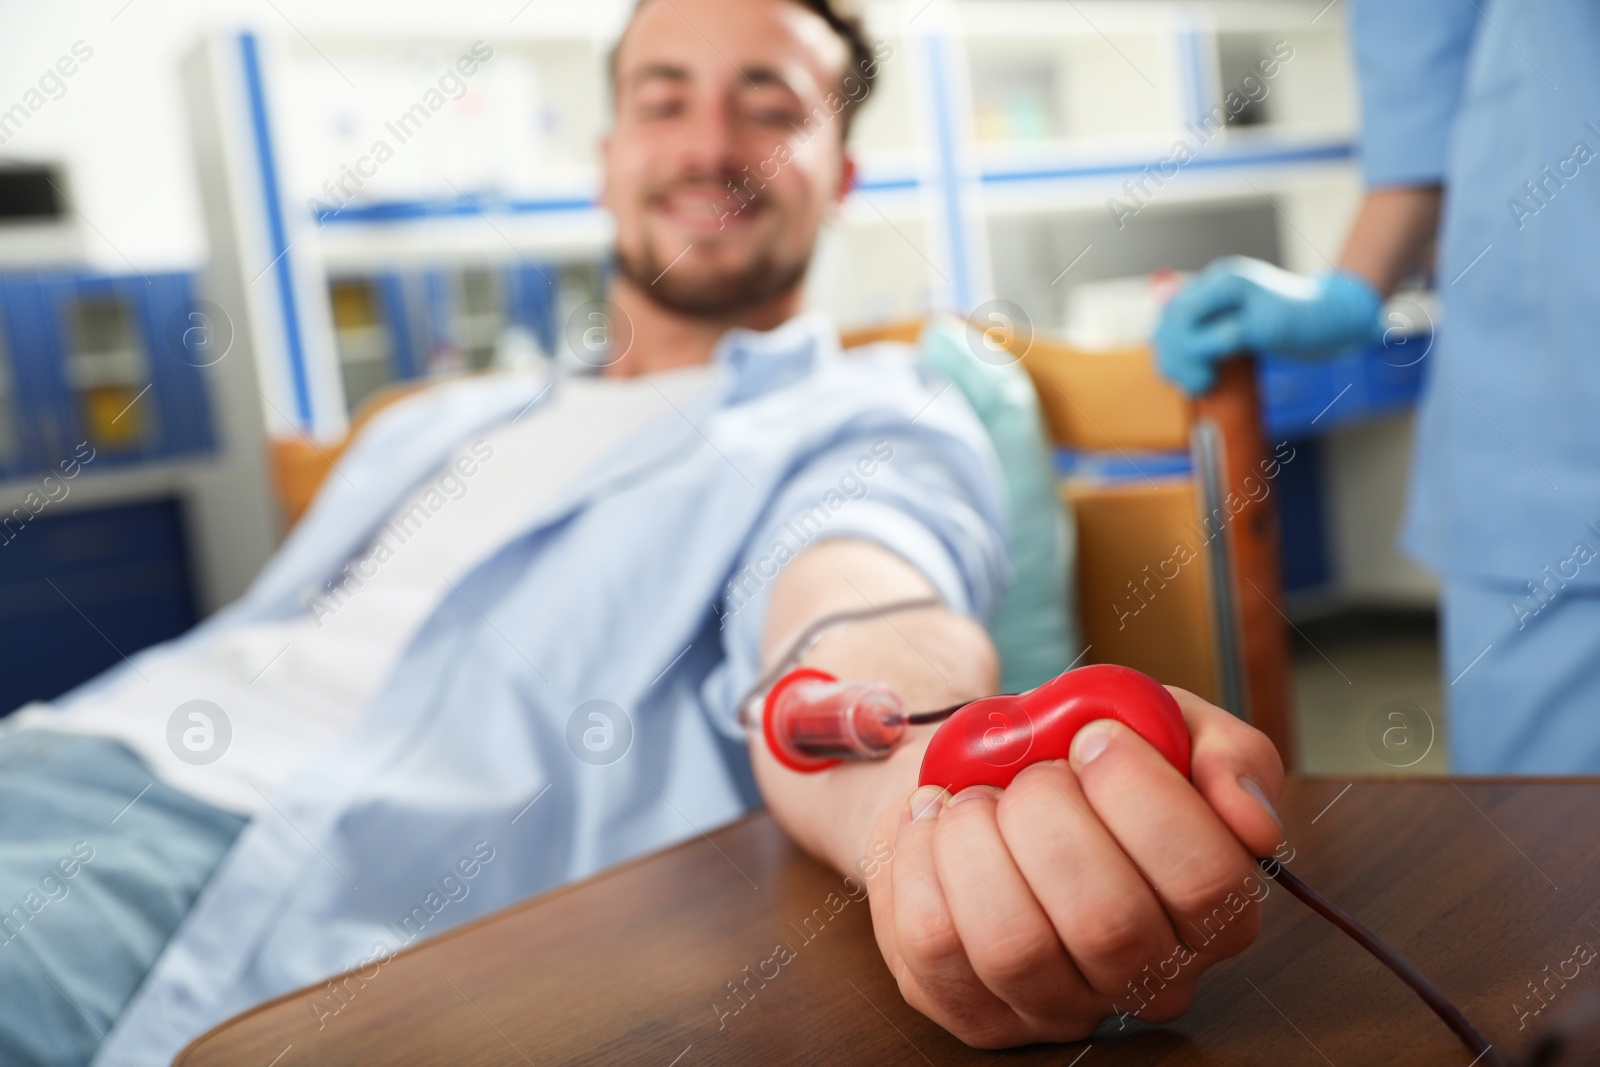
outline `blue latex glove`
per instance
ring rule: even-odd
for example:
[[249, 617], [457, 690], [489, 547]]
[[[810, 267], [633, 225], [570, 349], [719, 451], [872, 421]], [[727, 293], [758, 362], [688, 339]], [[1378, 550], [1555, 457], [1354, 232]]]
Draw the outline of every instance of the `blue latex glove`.
[[1207, 390], [1215, 379], [1215, 362], [1243, 351], [1263, 351], [1290, 356], [1316, 358], [1380, 337], [1381, 296], [1368, 282], [1348, 273], [1330, 272], [1313, 277], [1296, 275], [1254, 258], [1231, 256], [1216, 260], [1184, 287], [1165, 308], [1154, 336], [1159, 366], [1164, 375], [1191, 395]]

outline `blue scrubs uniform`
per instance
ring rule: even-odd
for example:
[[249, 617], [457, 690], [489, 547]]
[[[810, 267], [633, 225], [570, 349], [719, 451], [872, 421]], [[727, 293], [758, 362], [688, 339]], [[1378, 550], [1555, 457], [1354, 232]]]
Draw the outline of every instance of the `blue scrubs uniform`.
[[1405, 548], [1444, 580], [1443, 616], [1446, 695], [1453, 769], [1461, 773], [1600, 772], [1600, 510], [1600, 4], [1588, 0], [1354, 0], [1351, 18], [1363, 109], [1363, 162], [1369, 187], [1445, 184], [1437, 280], [1442, 313], [1421, 408]]

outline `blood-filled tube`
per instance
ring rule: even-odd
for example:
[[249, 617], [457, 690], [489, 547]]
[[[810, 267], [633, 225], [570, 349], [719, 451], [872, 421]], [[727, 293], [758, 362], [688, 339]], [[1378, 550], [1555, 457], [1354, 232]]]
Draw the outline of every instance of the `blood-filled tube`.
[[841, 682], [821, 670], [802, 668], [783, 676], [768, 694], [763, 711], [763, 727], [769, 748], [779, 761], [795, 770], [814, 771], [836, 764], [842, 759], [875, 759], [887, 756], [905, 735], [908, 716], [903, 700], [893, 690], [881, 684]]

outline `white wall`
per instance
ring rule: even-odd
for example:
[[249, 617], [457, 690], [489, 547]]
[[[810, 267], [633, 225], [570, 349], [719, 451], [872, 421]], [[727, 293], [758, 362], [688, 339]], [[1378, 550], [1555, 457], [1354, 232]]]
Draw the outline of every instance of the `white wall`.
[[1437, 604], [1438, 580], [1399, 552], [1398, 539], [1403, 520], [1411, 467], [1414, 419], [1410, 412], [1361, 425], [1341, 428], [1325, 436], [1323, 453], [1330, 553], [1341, 596], [1347, 600], [1376, 606], [1427, 607]]

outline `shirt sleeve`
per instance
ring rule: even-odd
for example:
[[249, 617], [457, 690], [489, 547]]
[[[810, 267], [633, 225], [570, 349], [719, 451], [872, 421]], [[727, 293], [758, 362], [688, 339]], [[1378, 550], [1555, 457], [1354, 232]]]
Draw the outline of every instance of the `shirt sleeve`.
[[1472, 0], [1351, 0], [1350, 29], [1359, 85], [1362, 120], [1361, 147], [1364, 175], [1368, 188], [1440, 183], [1445, 177], [1449, 140], [1463, 91], [1469, 54], [1481, 20]]
[[735, 734], [738, 698], [759, 677], [761, 643], [772, 589], [784, 566], [809, 547], [827, 540], [850, 538], [870, 541], [901, 557], [926, 577], [941, 599], [952, 609], [987, 623], [1011, 578], [1003, 492], [993, 451], [975, 422], [972, 438], [941, 431], [925, 432], [915, 426], [847, 440], [814, 455], [782, 488], [746, 546], [719, 605], [726, 659], [709, 702], [731, 712], [720, 728]]

